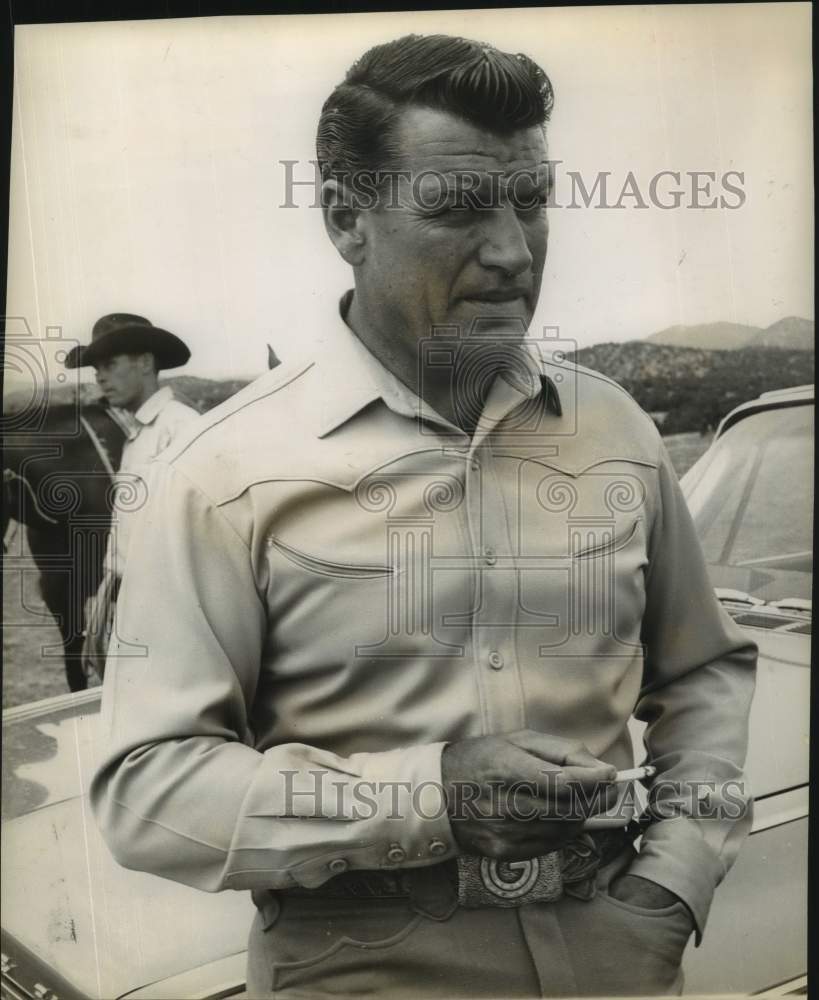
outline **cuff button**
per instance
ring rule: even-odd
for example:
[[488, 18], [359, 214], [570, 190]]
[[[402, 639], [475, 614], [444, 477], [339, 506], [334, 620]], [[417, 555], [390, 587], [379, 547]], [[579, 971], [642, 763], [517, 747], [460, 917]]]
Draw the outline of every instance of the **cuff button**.
[[329, 862], [328, 867], [333, 874], [339, 874], [348, 870], [349, 864], [347, 860], [343, 858], [336, 858]]
[[429, 851], [432, 856], [440, 856], [446, 853], [448, 849], [446, 844], [442, 841], [438, 839], [433, 839], [429, 845]]
[[392, 863], [398, 864], [406, 860], [406, 853], [402, 847], [398, 844], [391, 844], [387, 854], [388, 860]]

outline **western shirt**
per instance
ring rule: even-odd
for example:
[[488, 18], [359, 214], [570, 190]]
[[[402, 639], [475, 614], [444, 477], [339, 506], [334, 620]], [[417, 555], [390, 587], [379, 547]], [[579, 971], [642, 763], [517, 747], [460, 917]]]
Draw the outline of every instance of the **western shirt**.
[[[346, 869], [389, 870], [435, 864], [458, 854], [441, 791], [441, 752], [448, 741], [527, 728], [584, 742], [594, 755], [623, 769], [635, 763], [629, 720], [645, 721], [644, 746], [661, 782], [713, 781], [712, 806], [741, 805], [704, 819], [684, 794], [673, 795], [670, 812], [647, 828], [631, 871], [665, 886], [689, 904], [701, 934], [715, 887], [732, 863], [751, 822], [749, 792], [742, 782], [757, 649], [724, 612], [713, 594], [693, 525], [655, 424], [616, 383], [573, 364], [546, 337], [515, 372], [493, 375], [490, 350], [452, 381], [457, 405], [473, 406], [476, 382], [490, 377], [491, 388], [473, 435], [445, 420], [379, 363], [339, 317], [313, 355], [275, 368], [204, 417], [154, 463], [118, 606], [102, 697], [107, 749], [90, 791], [97, 819], [118, 861], [207, 890], [315, 886]], [[435, 339], [421, 345], [424, 369], [453, 370], [454, 346]]]
[[127, 430], [127, 439], [124, 445], [120, 465], [115, 478], [116, 486], [113, 516], [106, 557], [106, 566], [118, 576], [123, 574], [126, 563], [134, 516], [148, 498], [144, 483], [148, 464], [170, 444], [180, 429], [200, 414], [193, 408], [175, 399], [170, 386], [164, 386], [151, 395], [133, 414], [120, 410], [122, 424]]

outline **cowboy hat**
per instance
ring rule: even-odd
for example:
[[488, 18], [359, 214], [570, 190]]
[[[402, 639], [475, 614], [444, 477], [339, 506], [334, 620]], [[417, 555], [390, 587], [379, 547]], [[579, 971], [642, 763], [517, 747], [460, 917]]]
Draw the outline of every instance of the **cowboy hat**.
[[175, 368], [185, 364], [190, 359], [190, 351], [181, 339], [169, 332], [154, 326], [147, 318], [136, 315], [120, 313], [103, 316], [95, 323], [92, 330], [92, 344], [73, 347], [67, 355], [64, 364], [70, 369], [97, 364], [101, 361], [119, 354], [131, 354], [150, 353], [155, 357], [157, 369]]

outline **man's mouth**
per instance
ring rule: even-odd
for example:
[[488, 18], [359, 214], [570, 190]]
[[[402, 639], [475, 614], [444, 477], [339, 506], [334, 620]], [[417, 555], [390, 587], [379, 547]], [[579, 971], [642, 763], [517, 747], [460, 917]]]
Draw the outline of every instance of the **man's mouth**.
[[508, 289], [486, 290], [465, 296], [463, 297], [470, 301], [489, 303], [509, 303], [528, 298], [528, 290], [523, 288], [512, 288]]

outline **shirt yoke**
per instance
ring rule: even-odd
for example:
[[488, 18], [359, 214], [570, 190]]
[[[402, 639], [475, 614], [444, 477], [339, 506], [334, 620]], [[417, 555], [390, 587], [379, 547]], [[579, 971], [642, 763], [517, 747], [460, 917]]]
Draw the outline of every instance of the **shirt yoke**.
[[[265, 374], [182, 430], [159, 460], [176, 468], [218, 506], [235, 498], [256, 483], [280, 480], [311, 480], [348, 491], [369, 471], [375, 470], [406, 446], [411, 450], [441, 451], [433, 437], [414, 435], [407, 419], [383, 407], [356, 417], [323, 438], [320, 433], [324, 405], [333, 390], [311, 359], [297, 363], [286, 363]], [[574, 476], [604, 462], [623, 461], [656, 467], [661, 439], [652, 420], [620, 385], [599, 373], [580, 366], [555, 365], [544, 361], [542, 371], [558, 388], [563, 414], [548, 414], [543, 428], [526, 447], [536, 453], [542, 444], [544, 454], [558, 457], [544, 460]]]
[[227, 495], [236, 495], [258, 478], [261, 468], [266, 468], [268, 479], [273, 468], [286, 468], [286, 455], [298, 454], [300, 446], [313, 432], [316, 402], [310, 376], [314, 369], [312, 360], [298, 363], [284, 363], [265, 373], [235, 394], [183, 428], [170, 446], [161, 456], [160, 461], [177, 469], [215, 502], [222, 502]]
[[620, 384], [599, 372], [574, 363], [554, 364], [544, 359], [542, 371], [558, 388], [561, 404], [561, 426], [554, 438], [560, 455], [555, 464], [571, 474], [579, 474], [596, 465], [611, 461], [622, 461], [657, 467], [662, 442], [660, 432], [652, 419]]

